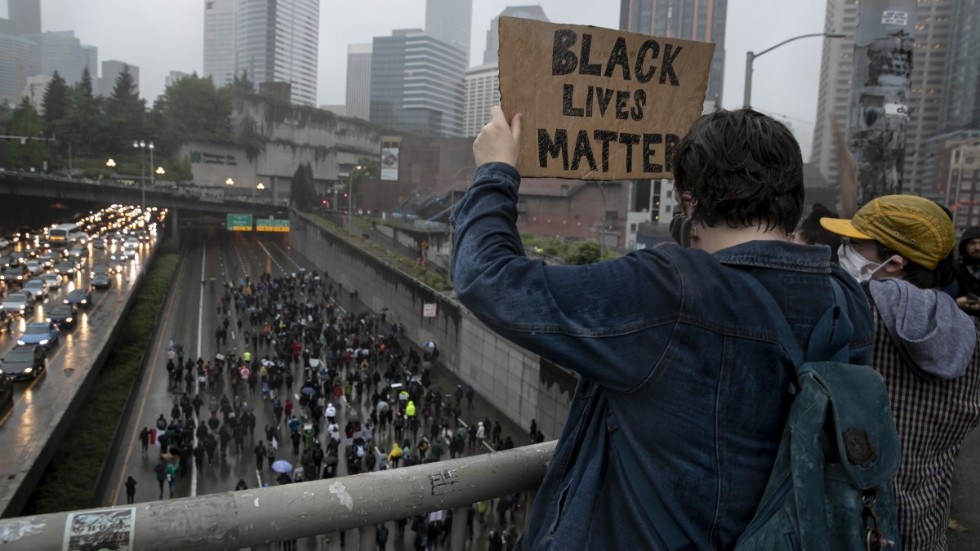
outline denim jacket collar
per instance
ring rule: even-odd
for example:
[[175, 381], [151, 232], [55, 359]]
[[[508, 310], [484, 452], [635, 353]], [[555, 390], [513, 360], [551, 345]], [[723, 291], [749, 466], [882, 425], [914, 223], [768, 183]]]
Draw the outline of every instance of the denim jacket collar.
[[802, 245], [786, 241], [768, 240], [756, 240], [743, 243], [717, 251], [713, 256], [721, 263], [729, 266], [754, 267], [758, 268], [786, 270], [810, 273], [831, 273], [829, 247], [822, 245]]

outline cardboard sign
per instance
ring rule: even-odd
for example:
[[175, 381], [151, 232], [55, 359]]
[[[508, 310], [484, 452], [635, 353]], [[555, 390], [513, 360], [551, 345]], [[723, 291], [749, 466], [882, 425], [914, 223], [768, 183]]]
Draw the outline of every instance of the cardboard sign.
[[661, 38], [595, 27], [557, 24], [501, 16], [499, 27], [499, 64], [501, 107], [508, 118], [519, 112], [524, 114], [522, 151], [518, 169], [524, 177], [552, 177], [597, 180], [672, 178], [669, 152], [702, 112], [714, 44], [670, 38]]

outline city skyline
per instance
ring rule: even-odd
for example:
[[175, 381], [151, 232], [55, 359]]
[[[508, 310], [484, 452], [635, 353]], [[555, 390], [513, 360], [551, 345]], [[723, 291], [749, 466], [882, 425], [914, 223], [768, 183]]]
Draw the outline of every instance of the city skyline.
[[[130, 3], [119, 0], [91, 0], [84, 3], [67, 0], [42, 0], [42, 25], [44, 30], [73, 30], [83, 43], [98, 46], [100, 58], [120, 60], [141, 67], [141, 93], [151, 103], [163, 90], [166, 77], [172, 71], [203, 74], [204, 1], [200, 0], [174, 0], [165, 4]], [[425, 0], [367, 0], [343, 6], [341, 10], [321, 10], [317, 105], [346, 103], [347, 45], [372, 42], [374, 36], [389, 36], [394, 29], [425, 28]], [[741, 106], [745, 50], [760, 51], [790, 36], [822, 31], [826, 1], [822, 0], [801, 0], [790, 4], [779, 0], [729, 0], [725, 48], [727, 53], [722, 107], [735, 108]], [[799, 136], [804, 155], [810, 152], [810, 137], [816, 117], [816, 102], [819, 78], [821, 39], [810, 39], [771, 52], [755, 63], [753, 104], [756, 108], [790, 121]], [[620, 0], [554, 0], [530, 1], [485, 0], [473, 3], [470, 66], [482, 65], [486, 36], [492, 20], [510, 4], [539, 4], [553, 22], [619, 28]], [[763, 21], [766, 28], [779, 28], [778, 33], [758, 33]], [[134, 26], [133, 21], [148, 23]]]

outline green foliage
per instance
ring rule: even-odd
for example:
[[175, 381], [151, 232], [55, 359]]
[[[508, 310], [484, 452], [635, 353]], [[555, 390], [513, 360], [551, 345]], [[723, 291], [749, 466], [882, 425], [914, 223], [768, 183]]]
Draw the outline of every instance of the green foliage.
[[133, 141], [140, 139], [144, 133], [143, 125], [146, 112], [146, 105], [144, 100], [139, 97], [137, 86], [128, 66], [124, 66], [123, 70], [118, 76], [111, 96], [105, 100], [104, 105], [106, 132], [102, 134], [102, 152], [124, 151]]
[[[47, 155], [47, 146], [43, 140], [35, 139], [27, 139], [24, 144], [19, 140], [0, 140], [0, 163], [9, 168], [42, 170], [43, 162]], [[19, 105], [11, 112], [6, 134], [15, 136], [38, 137], [42, 136], [43, 122], [35, 109], [25, 97]]]
[[572, 244], [568, 249], [565, 259], [567, 264], [577, 265], [591, 264], [600, 261], [600, 248], [598, 242], [588, 241], [583, 241]]
[[247, 158], [253, 162], [264, 149], [266, 141], [259, 131], [257, 122], [250, 116], [246, 116], [242, 119], [241, 128], [237, 137], [238, 144], [245, 150]]
[[[530, 234], [522, 234], [521, 239], [527, 253], [541, 255], [547, 257], [552, 257], [555, 261], [570, 265], [590, 264], [600, 261], [600, 256], [603, 251], [599, 244], [594, 241], [576, 241], [570, 242], [551, 237], [546, 237]], [[607, 249], [602, 256], [601, 260], [616, 258], [618, 254]]]
[[193, 75], [180, 79], [166, 88], [165, 92], [156, 100], [151, 117], [151, 127], [155, 132], [156, 144], [164, 155], [173, 155], [183, 142], [195, 140], [223, 143], [234, 143], [234, 137], [232, 133], [230, 118], [232, 109], [231, 93], [227, 88], [217, 89], [210, 78], [203, 78]]
[[[84, 68], [81, 80], [74, 87], [71, 94], [72, 98], [72, 108], [69, 125], [70, 135], [68, 139], [74, 150], [73, 154], [94, 154], [100, 151], [97, 145], [105, 131], [101, 109], [101, 100], [93, 95], [92, 79], [87, 68]], [[61, 165], [66, 166], [68, 162], [60, 162]]]
[[154, 332], [158, 313], [164, 301], [175, 273], [179, 256], [171, 247], [160, 251], [160, 256], [153, 264], [127, 318], [120, 321], [120, 331], [92, 389], [98, 393], [98, 399], [86, 400], [56, 453], [57, 460], [50, 462], [25, 507], [24, 515], [42, 514], [95, 507], [99, 496], [95, 495], [95, 483], [102, 471], [117, 426], [127, 421], [119, 416], [125, 409], [132, 387], [139, 375], [140, 363]]
[[233, 80], [230, 86], [233, 92], [251, 94], [255, 92], [255, 87], [248, 77], [247, 70], [243, 70], [240, 77], [237, 75], [233, 75]]
[[302, 210], [307, 211], [314, 205], [318, 204], [318, 199], [315, 192], [312, 168], [308, 162], [300, 165], [294, 173], [291, 183], [291, 199], [295, 207]]
[[71, 133], [72, 91], [63, 78], [55, 70], [52, 80], [46, 88], [42, 103], [43, 109], [43, 123], [45, 135], [57, 140], [51, 147], [59, 156], [67, 156]]

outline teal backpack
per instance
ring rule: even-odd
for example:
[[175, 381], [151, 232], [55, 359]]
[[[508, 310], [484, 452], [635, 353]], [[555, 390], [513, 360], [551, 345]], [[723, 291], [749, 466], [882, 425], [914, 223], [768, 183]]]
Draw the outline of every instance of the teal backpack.
[[[870, 366], [849, 364], [849, 342], [853, 329], [846, 314], [846, 302], [839, 284], [833, 281], [835, 302], [814, 326], [805, 356], [781, 310], [769, 292], [752, 276], [739, 272], [762, 298], [779, 333], [784, 350], [793, 363], [793, 398], [774, 466], [756, 513], [735, 545], [736, 551], [774, 550], [835, 551], [899, 549], [897, 519], [892, 480], [900, 462], [900, 446], [883, 380]], [[643, 499], [644, 512], [660, 539], [660, 546], [673, 551], [695, 549], [654, 490], [628, 446], [617, 445], [615, 432], [611, 433], [624, 471]]]

